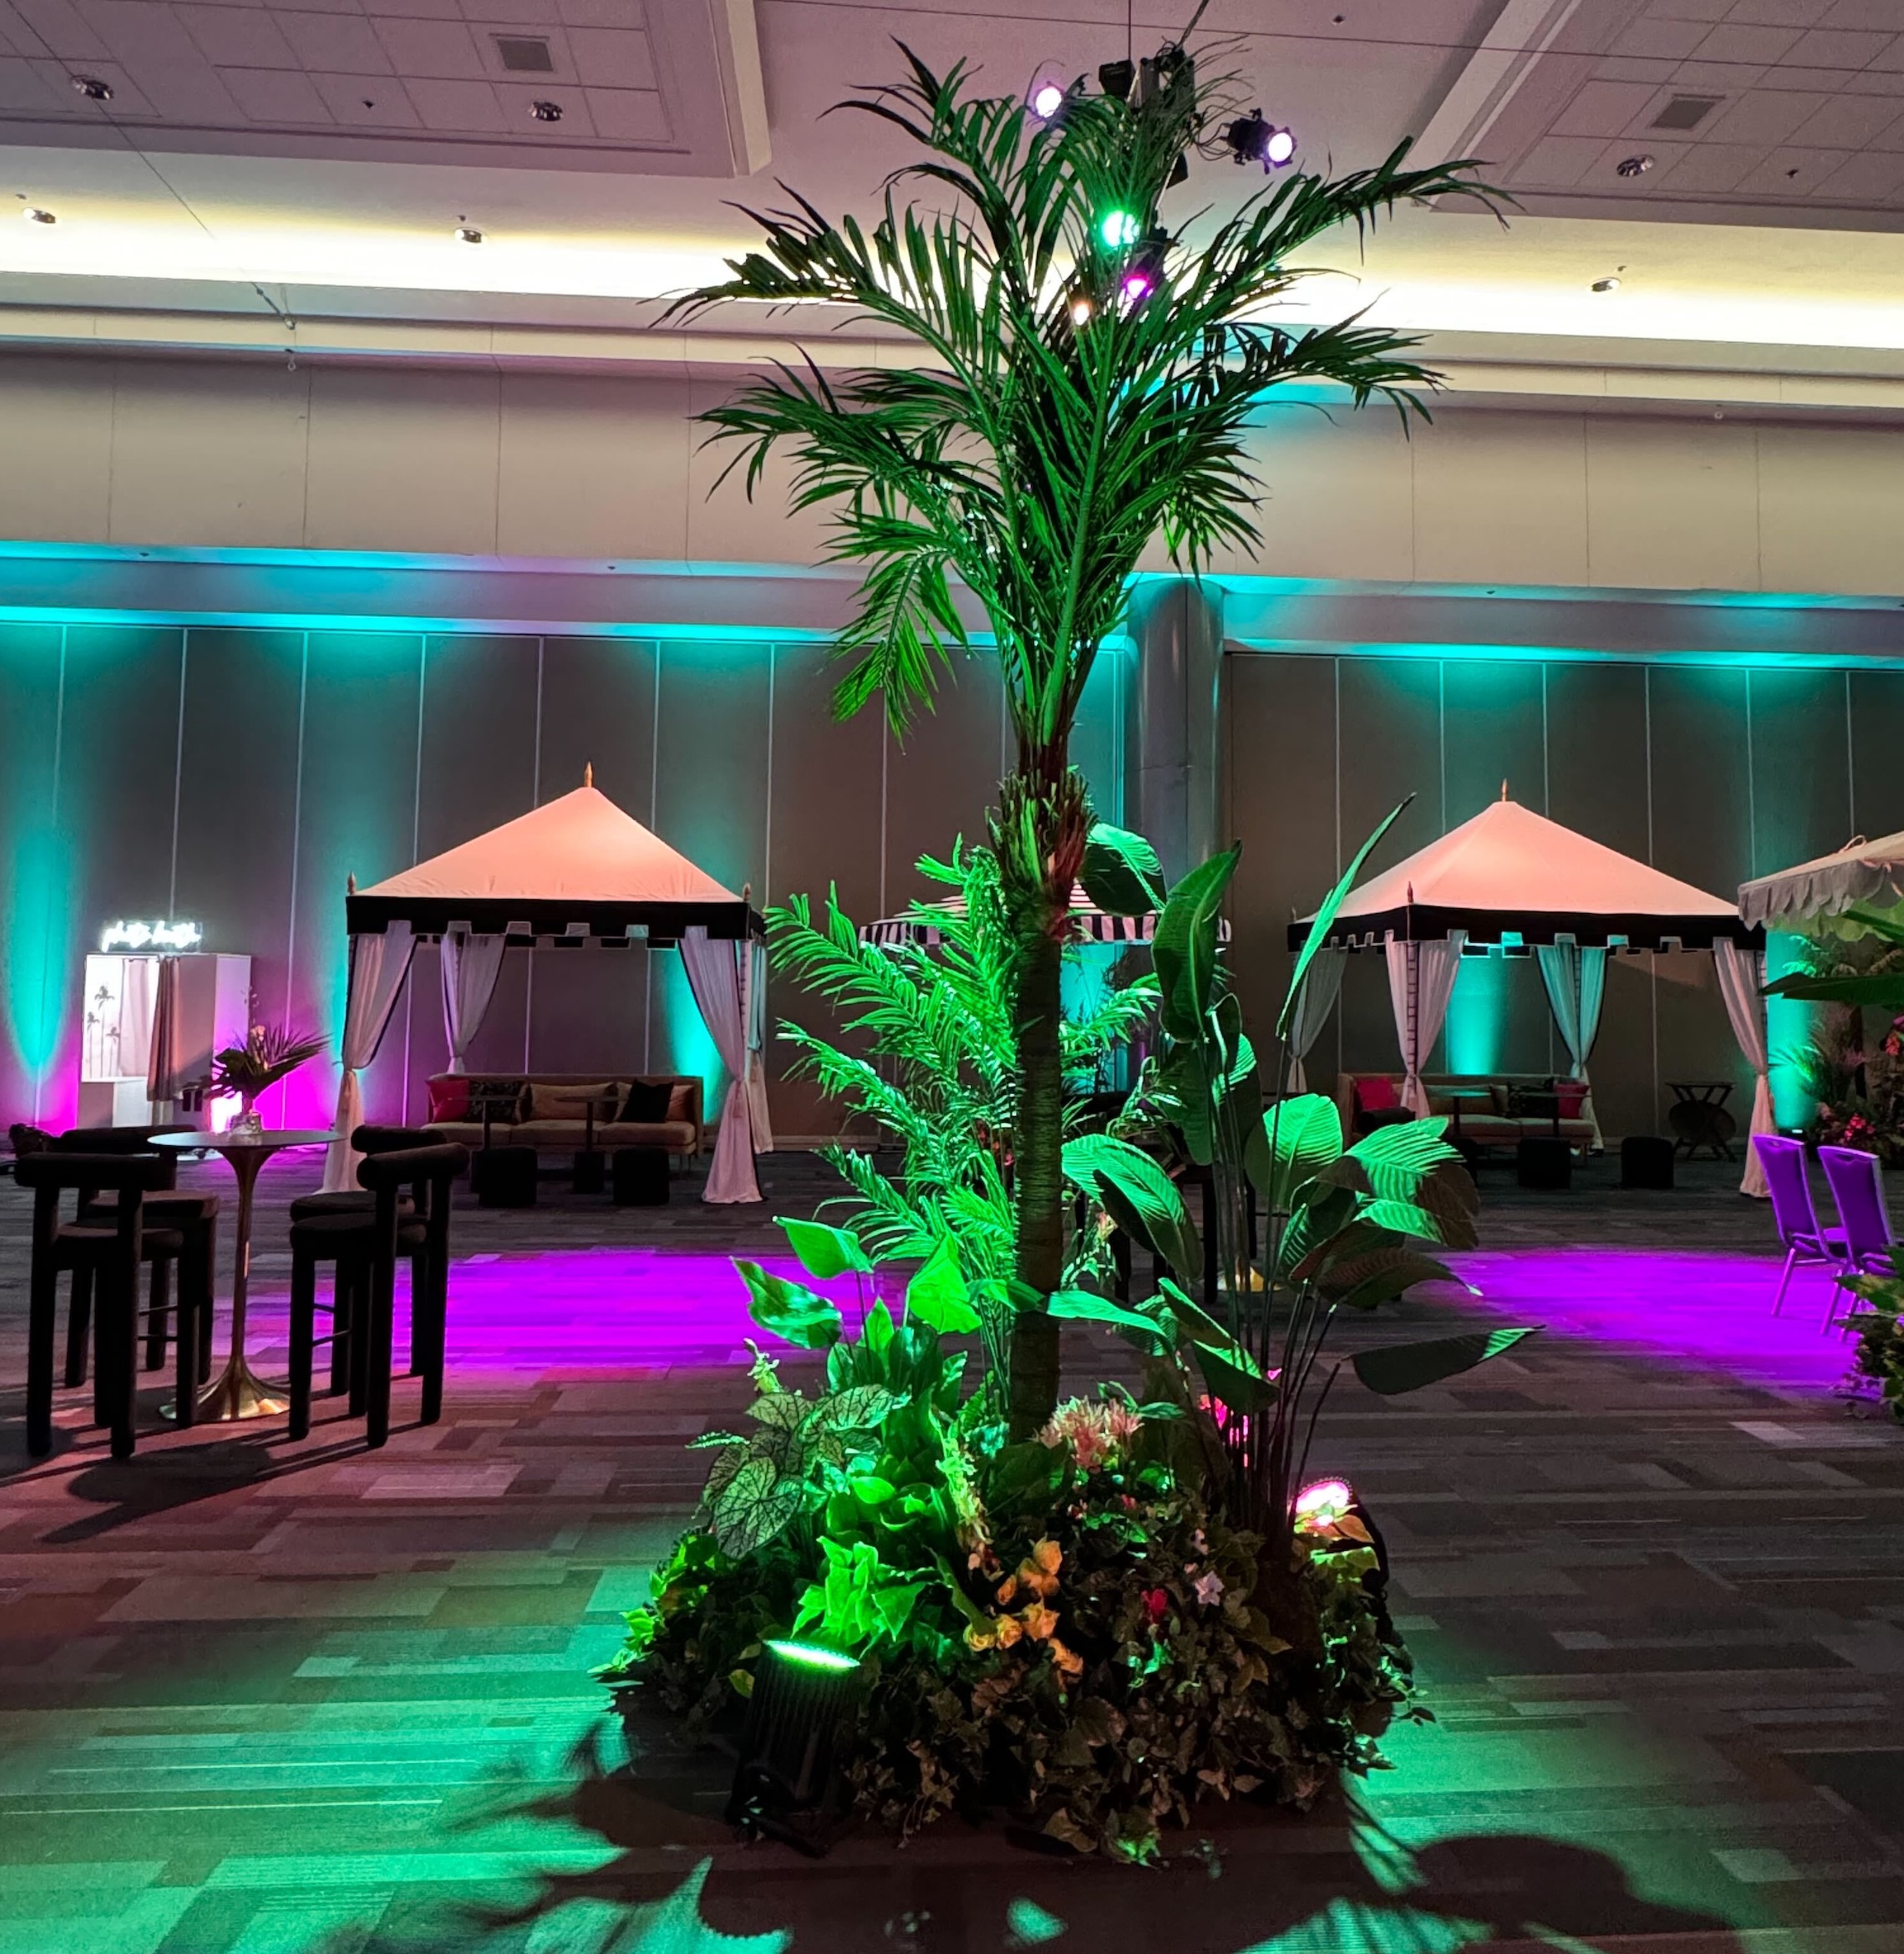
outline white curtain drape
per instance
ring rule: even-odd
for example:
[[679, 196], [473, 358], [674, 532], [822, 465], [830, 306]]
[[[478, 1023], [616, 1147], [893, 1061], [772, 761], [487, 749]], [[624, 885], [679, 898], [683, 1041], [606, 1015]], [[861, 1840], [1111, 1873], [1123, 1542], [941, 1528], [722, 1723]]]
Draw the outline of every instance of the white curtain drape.
[[1593, 1120], [1595, 1148], [1603, 1144], [1592, 1105], [1587, 1065], [1599, 1029], [1604, 991], [1607, 950], [1603, 947], [1561, 942], [1536, 948], [1539, 967], [1555, 1023], [1570, 1057], [1572, 1078], [1590, 1087], [1585, 1109]]
[[753, 1047], [750, 992], [759, 987], [750, 982], [753, 960], [748, 943], [709, 939], [704, 927], [694, 926], [683, 932], [679, 949], [697, 1006], [731, 1080], [721, 1110], [716, 1149], [702, 1197], [705, 1203], [721, 1205], [760, 1201], [754, 1162]]
[[1768, 1199], [1768, 1190], [1751, 1136], [1776, 1132], [1770, 1086], [1766, 1020], [1760, 990], [1763, 981], [1763, 958], [1759, 953], [1726, 939], [1714, 944], [1715, 967], [1730, 1025], [1740, 1048], [1755, 1072], [1754, 1097], [1740, 1191], [1754, 1198]]
[[1337, 947], [1321, 948], [1308, 967], [1292, 1025], [1288, 1044], [1287, 1090], [1296, 1095], [1308, 1091], [1305, 1061], [1337, 1001], [1347, 961], [1347, 950]]
[[350, 936], [346, 1014], [340, 1053], [342, 1071], [334, 1124], [335, 1137], [327, 1151], [323, 1191], [337, 1191], [353, 1188], [359, 1157], [350, 1146], [350, 1136], [364, 1119], [359, 1071], [373, 1061], [392, 1015], [414, 954], [415, 939], [409, 924], [392, 922], [382, 934], [368, 933]]
[[155, 985], [159, 958], [127, 956], [121, 961], [121, 988], [117, 1023], [118, 1037], [114, 1072], [121, 1077], [149, 1077], [153, 1024], [155, 1006]]
[[1465, 931], [1452, 930], [1444, 940], [1402, 943], [1388, 932], [1385, 949], [1392, 1006], [1405, 1076], [1400, 1098], [1403, 1105], [1419, 1118], [1430, 1112], [1429, 1099], [1421, 1077], [1421, 1070], [1440, 1034], [1457, 977]]
[[183, 1052], [179, 963], [176, 956], [159, 958], [153, 993], [153, 1010], [146, 1074], [149, 1102], [155, 1107], [169, 1106], [178, 1098], [182, 1086]]
[[445, 933], [440, 944], [440, 972], [445, 1029], [450, 1055], [449, 1071], [459, 1074], [466, 1071], [465, 1056], [486, 1015], [497, 984], [507, 943], [504, 934], [474, 934], [463, 929]]
[[747, 1075], [754, 1152], [757, 1154], [774, 1152], [768, 1101], [766, 1068], [764, 1053], [767, 1020], [766, 944], [757, 941], [751, 944], [745, 972], [749, 1064]]

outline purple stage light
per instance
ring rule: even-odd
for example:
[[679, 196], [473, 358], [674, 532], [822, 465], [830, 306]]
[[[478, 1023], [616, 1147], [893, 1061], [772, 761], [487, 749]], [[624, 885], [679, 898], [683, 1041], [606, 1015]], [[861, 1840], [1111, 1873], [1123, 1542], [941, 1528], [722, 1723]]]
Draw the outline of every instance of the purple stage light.
[[1034, 114], [1042, 120], [1050, 121], [1063, 106], [1066, 97], [1065, 89], [1054, 82], [1046, 81], [1037, 85], [1031, 93], [1029, 102]]

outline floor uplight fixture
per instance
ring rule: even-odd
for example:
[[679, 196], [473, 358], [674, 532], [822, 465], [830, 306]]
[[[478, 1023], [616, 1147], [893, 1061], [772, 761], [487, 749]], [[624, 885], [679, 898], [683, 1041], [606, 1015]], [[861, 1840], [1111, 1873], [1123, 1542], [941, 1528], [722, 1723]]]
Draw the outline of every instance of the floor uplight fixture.
[[815, 1857], [826, 1853], [846, 1804], [837, 1765], [838, 1739], [850, 1716], [860, 1688], [861, 1665], [856, 1658], [820, 1645], [787, 1640], [768, 1640], [759, 1661], [726, 1818], [745, 1834], [772, 1837]]

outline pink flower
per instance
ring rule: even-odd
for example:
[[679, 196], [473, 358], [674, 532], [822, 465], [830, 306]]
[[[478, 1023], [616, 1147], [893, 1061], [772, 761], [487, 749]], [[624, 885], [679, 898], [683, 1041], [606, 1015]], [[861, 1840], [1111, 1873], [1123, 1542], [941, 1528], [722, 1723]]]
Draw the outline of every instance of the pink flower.
[[1207, 1606], [1216, 1606], [1221, 1600], [1225, 1591], [1224, 1584], [1220, 1576], [1213, 1570], [1201, 1576], [1194, 1584], [1193, 1590], [1199, 1602]]
[[1169, 1612], [1169, 1598], [1166, 1591], [1159, 1588], [1143, 1591], [1142, 1598], [1149, 1619], [1153, 1625], [1160, 1624]]
[[1141, 1420], [1132, 1407], [1117, 1401], [1092, 1401], [1075, 1397], [1059, 1405], [1038, 1437], [1049, 1448], [1068, 1447], [1080, 1470], [1088, 1472], [1114, 1463], [1141, 1427]]

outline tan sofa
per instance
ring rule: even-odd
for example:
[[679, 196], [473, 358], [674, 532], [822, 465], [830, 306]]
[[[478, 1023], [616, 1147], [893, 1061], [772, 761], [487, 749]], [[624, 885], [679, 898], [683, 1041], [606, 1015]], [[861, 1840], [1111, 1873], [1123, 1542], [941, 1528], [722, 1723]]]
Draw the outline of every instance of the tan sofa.
[[[589, 1135], [588, 1099], [593, 1096], [595, 1115], [592, 1134], [596, 1151], [609, 1154], [621, 1148], [660, 1148], [682, 1157], [698, 1155], [705, 1144], [702, 1080], [675, 1075], [635, 1075], [610, 1081], [597, 1075], [468, 1074], [472, 1087], [497, 1086], [514, 1079], [524, 1088], [512, 1108], [464, 1119], [427, 1122], [429, 1130], [441, 1139], [478, 1149], [487, 1145], [533, 1146], [540, 1153], [573, 1153], [584, 1149]], [[612, 1117], [625, 1102], [631, 1082], [668, 1086], [680, 1115], [656, 1122], [626, 1123]], [[432, 1087], [450, 1084], [457, 1075], [442, 1074], [431, 1078]], [[561, 1102], [573, 1094], [574, 1105]]]
[[[1478, 1150], [1511, 1149], [1525, 1137], [1560, 1137], [1582, 1153], [1599, 1150], [1602, 1143], [1589, 1091], [1575, 1115], [1562, 1115], [1553, 1110], [1512, 1110], [1516, 1096], [1555, 1103], [1555, 1086], [1549, 1078], [1531, 1075], [1464, 1075], [1424, 1074], [1422, 1082], [1429, 1097], [1430, 1112], [1450, 1115], [1449, 1135]], [[1338, 1077], [1336, 1099], [1345, 1133], [1368, 1130], [1368, 1101], [1374, 1096], [1357, 1089], [1380, 1080], [1398, 1097], [1404, 1075], [1397, 1072], [1342, 1072]]]

